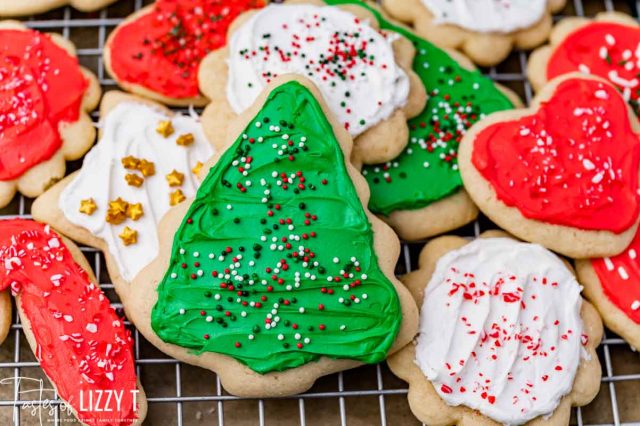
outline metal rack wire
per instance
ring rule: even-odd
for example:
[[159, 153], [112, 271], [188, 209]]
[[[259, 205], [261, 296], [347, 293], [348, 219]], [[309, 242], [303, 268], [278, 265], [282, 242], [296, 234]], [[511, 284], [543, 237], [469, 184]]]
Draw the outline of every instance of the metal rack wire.
[[[420, 424], [411, 415], [406, 399], [407, 385], [393, 376], [384, 364], [364, 367], [322, 378], [309, 392], [290, 398], [268, 399], [245, 399], [232, 396], [225, 392], [215, 374], [183, 364], [165, 356], [156, 350], [129, 324], [133, 332], [137, 369], [148, 396], [149, 412], [147, 425], [180, 425], [215, 424], [221, 425], [329, 425], [397, 425]], [[608, 332], [599, 351], [603, 374], [600, 394], [591, 405], [573, 411], [572, 424], [584, 425], [609, 424], [640, 424], [640, 408], [637, 403], [640, 392], [640, 357], [631, 351], [624, 341]], [[26, 425], [52, 423], [56, 425], [73, 422], [73, 417], [63, 412], [56, 395], [43, 395], [51, 400], [49, 404], [37, 406], [32, 393], [22, 393], [29, 385], [15, 383], [18, 377], [44, 378], [22, 334], [20, 321], [16, 314], [10, 336], [0, 350], [0, 424]], [[29, 18], [24, 23], [34, 29], [59, 32], [76, 43], [81, 63], [96, 72], [104, 91], [115, 87], [115, 83], [105, 72], [101, 55], [108, 33], [129, 14], [147, 4], [149, 0], [122, 0], [112, 6], [95, 13], [83, 14], [66, 7], [46, 14]], [[489, 77], [512, 88], [528, 102], [532, 99], [532, 91], [525, 75], [527, 53], [515, 51], [504, 64], [485, 70]], [[640, 1], [608, 0], [569, 0], [563, 15], [589, 16], [603, 10], [619, 10], [639, 17]], [[116, 309], [121, 307], [106, 271], [104, 259], [101, 253], [93, 248], [83, 247], [83, 251], [92, 265], [100, 282]], [[410, 271], [415, 265], [422, 244], [404, 244], [397, 268], [398, 274]], [[1, 217], [29, 217], [31, 200], [20, 196], [8, 207], [0, 211]], [[472, 237], [494, 226], [483, 217], [474, 223], [458, 231], [459, 235]], [[71, 164], [70, 171], [79, 168], [77, 163]]]

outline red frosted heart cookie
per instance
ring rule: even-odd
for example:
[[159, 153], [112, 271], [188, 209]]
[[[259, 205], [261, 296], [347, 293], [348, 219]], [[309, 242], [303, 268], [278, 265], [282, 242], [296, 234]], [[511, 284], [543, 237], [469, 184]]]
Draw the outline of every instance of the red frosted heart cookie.
[[607, 326], [626, 340], [633, 348], [640, 349], [640, 232], [638, 232], [626, 250], [617, 256], [577, 261], [576, 268], [580, 281], [584, 286], [584, 293], [595, 305]]
[[108, 40], [104, 53], [105, 63], [109, 72], [124, 88], [139, 94], [151, 97], [170, 104], [207, 103], [198, 91], [197, 70], [201, 59], [208, 53], [225, 45], [228, 27], [237, 16], [248, 9], [260, 7], [265, 4], [265, 0], [159, 0], [153, 5], [147, 7], [131, 16], [112, 33]]
[[[77, 159], [89, 148], [95, 133], [91, 121], [86, 112], [94, 108], [100, 95], [95, 77], [81, 67], [72, 52], [73, 48], [59, 36], [43, 34], [11, 23], [0, 23], [0, 206], [7, 205], [18, 188], [24, 195], [38, 196], [52, 180], [64, 176], [64, 159]], [[40, 169], [30, 175], [26, 173], [36, 167]]]
[[546, 81], [564, 74], [577, 71], [598, 76], [608, 80], [619, 89], [636, 114], [640, 114], [640, 81], [639, 77], [640, 69], [640, 27], [635, 19], [625, 14], [614, 12], [601, 13], [593, 20], [573, 17], [561, 20], [552, 31], [551, 44], [539, 49], [532, 54], [529, 65], [529, 76], [536, 90], [541, 88]]
[[588, 257], [598, 253], [609, 255], [619, 253], [631, 240], [636, 228], [639, 211], [638, 198], [638, 169], [640, 162], [640, 149], [637, 120], [615, 88], [603, 81], [574, 76], [562, 78], [550, 83], [530, 109], [496, 114], [476, 125], [462, 142], [461, 171], [465, 186], [483, 211], [505, 229], [528, 240], [538, 242], [571, 257]]

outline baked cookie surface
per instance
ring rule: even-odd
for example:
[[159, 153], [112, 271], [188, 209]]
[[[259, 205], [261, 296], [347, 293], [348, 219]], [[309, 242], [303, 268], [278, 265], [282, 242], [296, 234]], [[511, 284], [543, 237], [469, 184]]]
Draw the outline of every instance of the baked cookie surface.
[[328, 4], [354, 4], [368, 8], [375, 16], [382, 30], [393, 31], [402, 35], [412, 42], [416, 50], [412, 66], [428, 94], [427, 103], [419, 115], [409, 120], [408, 146], [395, 158], [385, 163], [363, 166], [362, 171], [371, 190], [370, 210], [394, 228], [402, 239], [411, 241], [425, 238], [463, 226], [476, 218], [478, 210], [463, 189], [457, 163], [457, 149], [462, 136], [471, 125], [494, 111], [510, 109], [522, 104], [516, 95], [506, 88], [492, 82], [475, 69], [468, 59], [457, 53], [441, 49], [390, 18], [374, 7], [360, 1], [348, 0], [329, 0]]
[[552, 26], [552, 14], [565, 8], [566, 0], [512, 0], [504, 1], [482, 0], [385, 0], [381, 3], [392, 17], [412, 25], [418, 34], [440, 46], [459, 49], [481, 66], [493, 66], [503, 61], [509, 54], [513, 48], [524, 49], [531, 49], [546, 41]]
[[80, 11], [86, 12], [95, 11], [115, 2], [118, 0], [21, 0], [17, 1], [9, 0], [0, 0], [0, 17], [15, 17], [28, 15], [42, 13], [67, 5], [69, 5]]
[[17, 191], [28, 197], [36, 197], [53, 183], [65, 175], [65, 161], [79, 159], [89, 148], [93, 142], [95, 130], [88, 114], [97, 104], [101, 92], [96, 77], [78, 64], [73, 45], [59, 35], [39, 33], [13, 21], [1, 21], [0, 26], [0, 59], [3, 63], [0, 99], [0, 207], [7, 206]]
[[104, 50], [105, 67], [121, 87], [136, 94], [175, 106], [197, 105], [204, 106], [208, 100], [200, 94], [198, 87], [197, 72], [200, 61], [206, 54], [225, 45], [228, 27], [237, 16], [248, 10], [265, 6], [266, 0], [160, 0], [131, 15], [110, 34]]
[[539, 243], [564, 255], [580, 258], [614, 255], [622, 251], [632, 240], [638, 223], [638, 171], [640, 156], [637, 119], [616, 89], [604, 80], [570, 74], [554, 80], [535, 98], [530, 109], [496, 113], [474, 126], [463, 138], [459, 157], [461, 173], [465, 187], [480, 209], [497, 224], [522, 239]]
[[212, 166], [194, 200], [172, 209], [160, 223], [160, 256], [137, 276], [125, 307], [138, 328], [156, 346], [174, 357], [216, 371], [228, 392], [241, 395], [284, 395], [303, 391], [321, 376], [365, 363], [379, 362], [409, 339], [416, 326], [416, 311], [404, 288], [393, 277], [393, 267], [399, 252], [398, 240], [390, 229], [366, 211], [366, 184], [347, 160], [352, 145], [347, 133], [332, 119], [317, 90], [307, 81], [291, 76], [275, 80], [252, 108], [233, 124], [237, 136]]
[[216, 143], [226, 135], [225, 123], [246, 109], [266, 85], [277, 76], [287, 74], [301, 75], [312, 80], [318, 86], [334, 114], [354, 139], [354, 160], [368, 163], [387, 160], [396, 156], [407, 143], [407, 131], [406, 118], [414, 116], [422, 110], [426, 97], [424, 89], [410, 67], [415, 48], [406, 39], [395, 33], [379, 33], [377, 21], [367, 9], [355, 6], [329, 6], [318, 0], [306, 0], [272, 4], [262, 10], [241, 15], [230, 28], [228, 47], [213, 52], [202, 62], [199, 72], [200, 89], [212, 101], [203, 114], [213, 116], [219, 125], [207, 134]]
[[50, 223], [57, 229], [75, 239], [104, 251], [109, 272], [119, 294], [127, 291], [130, 283], [140, 270], [158, 255], [157, 225], [164, 214], [174, 205], [194, 195], [199, 184], [198, 172], [202, 165], [215, 153], [205, 136], [198, 115], [175, 114], [158, 104], [133, 95], [112, 91], [104, 96], [100, 109], [102, 117], [98, 142], [85, 158], [81, 169], [62, 180], [35, 201], [32, 207], [33, 218]]
[[[60, 237], [47, 225], [28, 220], [0, 220], [0, 266], [2, 274], [1, 289], [11, 288], [27, 339], [41, 367], [52, 383], [56, 392], [84, 425], [141, 425], [146, 415], [146, 400], [144, 392], [137, 381], [134, 363], [133, 342], [130, 333], [124, 326], [124, 319], [116, 314], [105, 295], [96, 284], [96, 280], [84, 256], [73, 243]], [[115, 397], [103, 402], [99, 409], [91, 409], [85, 398], [108, 392], [116, 393], [118, 402]]]
[[640, 250], [640, 237], [637, 233], [632, 242], [623, 252], [616, 256], [581, 260], [576, 261], [576, 269], [580, 281], [584, 286], [584, 294], [598, 310], [606, 326], [622, 337], [635, 349], [640, 348], [640, 266], [638, 262], [638, 254]]
[[636, 114], [640, 114], [639, 98], [640, 94], [640, 81], [638, 77], [640, 53], [637, 49], [640, 38], [640, 27], [635, 19], [625, 14], [617, 12], [602, 12], [592, 19], [572, 17], [561, 20], [553, 29], [550, 38], [550, 44], [535, 50], [530, 57], [527, 70], [528, 76], [535, 90], [540, 90], [547, 81], [561, 75], [573, 72], [579, 72], [589, 75], [593, 75], [606, 79], [619, 89]]
[[499, 232], [488, 232], [472, 242], [453, 236], [445, 236], [430, 241], [421, 252], [418, 269], [402, 278], [421, 307], [421, 324], [417, 340], [389, 358], [388, 363], [395, 374], [409, 382], [409, 403], [418, 420], [430, 425], [505, 424], [568, 424], [571, 406], [582, 406], [590, 402], [599, 391], [600, 367], [595, 350], [602, 337], [602, 324], [595, 310], [580, 297], [580, 286], [568, 266], [559, 258], [539, 245], [518, 242]]

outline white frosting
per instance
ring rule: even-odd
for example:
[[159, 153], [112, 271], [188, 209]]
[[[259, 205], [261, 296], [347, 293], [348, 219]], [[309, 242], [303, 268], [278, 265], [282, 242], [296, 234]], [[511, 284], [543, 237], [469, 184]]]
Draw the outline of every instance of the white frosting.
[[[329, 106], [353, 136], [357, 136], [370, 127], [387, 118], [398, 108], [406, 104], [409, 92], [409, 81], [407, 76], [395, 61], [391, 37], [387, 38], [364, 22], [359, 21], [355, 16], [336, 7], [304, 5], [281, 5], [273, 4], [258, 12], [234, 32], [229, 42], [229, 77], [227, 87], [227, 98], [235, 112], [240, 113], [249, 107], [269, 81], [279, 75], [290, 73], [301, 74], [309, 78], [318, 86]], [[354, 53], [360, 49], [366, 53], [367, 59], [356, 58], [345, 61], [341, 53], [336, 54], [336, 49]], [[334, 55], [339, 58], [336, 63], [327, 64], [322, 61]], [[338, 78], [336, 68], [345, 70], [345, 79]], [[335, 33], [340, 33], [343, 43], [336, 43]]]
[[[169, 194], [179, 188], [186, 197], [193, 197], [199, 184], [191, 170], [199, 161], [204, 162], [212, 156], [213, 150], [205, 137], [198, 119], [190, 116], [178, 115], [171, 117], [162, 111], [141, 103], [122, 102], [108, 113], [101, 124], [102, 136], [96, 145], [85, 157], [82, 168], [77, 176], [63, 191], [59, 200], [59, 206], [68, 220], [77, 225], [86, 228], [95, 236], [105, 240], [124, 280], [131, 281], [139, 271], [157, 256], [158, 249], [157, 224], [170, 207]], [[109, 202], [119, 197], [130, 203], [141, 203], [145, 214], [136, 221], [129, 219], [118, 225], [109, 224], [105, 220]], [[124, 169], [120, 159], [131, 155], [155, 163], [155, 175], [146, 178], [140, 187], [129, 186], [125, 180], [125, 175], [135, 171]], [[119, 236], [126, 225], [138, 232], [137, 243], [125, 246]], [[175, 132], [166, 139], [156, 131], [159, 121], [171, 120]], [[98, 209], [90, 216], [79, 212], [80, 201], [92, 197]], [[175, 170], [184, 174], [183, 184], [178, 187], [170, 187], [165, 176]], [[196, 140], [189, 146], [178, 145], [175, 140], [184, 133], [191, 133]]]
[[423, 4], [434, 14], [437, 23], [444, 24], [452, 24], [460, 27], [479, 32], [499, 32], [506, 33], [530, 27], [540, 20], [545, 12], [547, 0], [422, 0]]
[[503, 424], [522, 424], [538, 416], [550, 415], [559, 404], [561, 398], [571, 391], [583, 349], [583, 327], [580, 315], [581, 304], [580, 285], [559, 258], [541, 246], [502, 238], [476, 239], [460, 249], [448, 253], [440, 259], [426, 291], [421, 311], [420, 332], [416, 348], [416, 362], [446, 403], [453, 406], [462, 405], [475, 409], [492, 419]]

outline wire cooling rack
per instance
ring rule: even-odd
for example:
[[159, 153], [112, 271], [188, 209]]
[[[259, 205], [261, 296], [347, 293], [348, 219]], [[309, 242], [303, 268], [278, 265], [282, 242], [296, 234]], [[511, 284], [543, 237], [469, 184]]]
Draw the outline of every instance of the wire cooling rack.
[[[172, 360], [153, 348], [129, 323], [133, 333], [137, 368], [148, 397], [149, 413], [145, 424], [154, 425], [342, 425], [420, 425], [412, 415], [406, 401], [407, 385], [392, 375], [385, 364], [364, 367], [320, 379], [309, 392], [290, 398], [268, 399], [245, 399], [232, 396], [225, 392], [215, 374]], [[60, 401], [54, 393], [46, 390], [49, 386], [24, 337], [16, 314], [10, 336], [0, 349], [0, 425], [73, 424], [75, 418], [61, 410]], [[571, 423], [579, 425], [640, 425], [640, 356], [630, 350], [623, 340], [608, 331], [598, 353], [604, 371], [600, 393], [591, 405], [573, 411]], [[123, 0], [110, 7], [95, 13], [80, 13], [68, 7], [26, 19], [28, 27], [46, 31], [59, 32], [76, 44], [81, 63], [95, 72], [104, 90], [115, 88], [114, 82], [105, 72], [101, 55], [108, 33], [128, 15], [151, 1], [145, 0]], [[525, 52], [515, 52], [502, 65], [484, 70], [489, 77], [513, 89], [529, 102], [533, 95], [525, 75], [527, 56]], [[602, 10], [617, 10], [639, 17], [640, 1], [586, 0], [569, 0], [567, 7], [558, 18], [569, 15], [590, 16]], [[106, 271], [104, 258], [100, 252], [84, 246], [82, 250], [92, 265], [101, 284], [116, 309], [122, 309]], [[421, 244], [403, 244], [397, 270], [398, 275], [410, 271], [416, 264]], [[31, 201], [19, 195], [7, 208], [0, 210], [0, 217], [29, 217]], [[472, 237], [493, 226], [487, 219], [481, 218], [476, 222], [457, 231], [460, 236]], [[70, 165], [70, 172], [80, 167], [78, 162]], [[45, 389], [40, 393], [40, 378]]]

